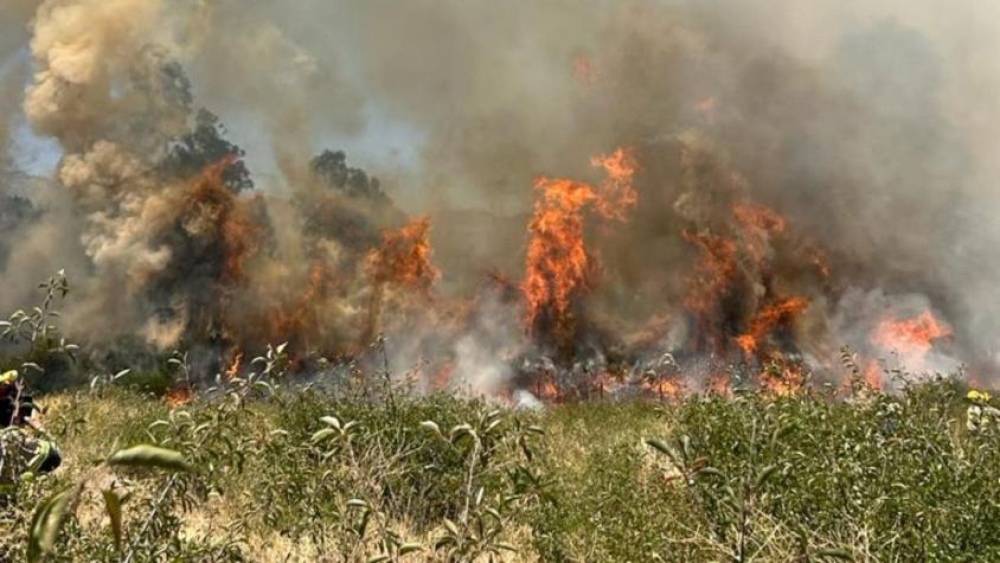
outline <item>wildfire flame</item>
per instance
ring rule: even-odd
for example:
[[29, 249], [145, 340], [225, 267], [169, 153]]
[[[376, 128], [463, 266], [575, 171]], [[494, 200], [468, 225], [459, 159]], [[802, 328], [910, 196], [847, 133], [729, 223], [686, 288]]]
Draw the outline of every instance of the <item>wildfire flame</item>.
[[429, 239], [431, 225], [429, 217], [417, 218], [398, 230], [384, 232], [383, 243], [380, 248], [369, 253], [367, 266], [370, 277], [378, 284], [395, 284], [429, 291], [434, 282], [440, 278], [441, 274], [431, 261], [432, 251]]
[[217, 229], [224, 251], [225, 261], [219, 280], [226, 283], [235, 283], [246, 279], [246, 264], [256, 254], [261, 233], [258, 223], [251, 215], [246, 201], [240, 199], [225, 187], [222, 176], [228, 168], [238, 160], [238, 154], [229, 154], [205, 167], [195, 181], [192, 189], [188, 194], [184, 204], [185, 210], [181, 217], [210, 217], [212, 226]]
[[749, 358], [754, 356], [761, 346], [762, 340], [781, 324], [787, 322], [805, 310], [809, 305], [809, 301], [801, 297], [789, 297], [770, 304], [761, 309], [753, 320], [750, 331], [736, 338], [738, 344]]
[[882, 377], [883, 371], [877, 362], [873, 361], [869, 362], [863, 374], [865, 384], [870, 388], [878, 390], [883, 388]]
[[522, 287], [527, 303], [526, 325], [529, 333], [535, 332], [542, 318], [551, 323], [551, 329], [559, 341], [571, 336], [573, 329], [573, 317], [570, 305], [573, 299], [587, 293], [596, 267], [596, 261], [586, 247], [584, 240], [584, 210], [589, 206], [605, 219], [622, 221], [635, 204], [638, 196], [631, 184], [637, 165], [630, 151], [619, 149], [610, 155], [595, 157], [590, 164], [603, 169], [608, 178], [599, 189], [585, 183], [565, 179], [538, 178], [534, 187], [542, 193], [535, 205], [533, 217], [529, 225], [530, 240], [527, 251], [526, 272]]
[[238, 376], [242, 366], [243, 354], [242, 352], [238, 352], [231, 363], [227, 368], [224, 374], [227, 381], [231, 381]]
[[270, 342], [288, 341], [292, 347], [292, 353], [302, 349], [306, 349], [322, 337], [322, 323], [318, 313], [319, 302], [326, 298], [332, 288], [332, 276], [329, 265], [318, 259], [310, 262], [305, 289], [285, 299], [271, 307], [267, 316], [267, 337]]
[[670, 379], [659, 379], [654, 381], [642, 381], [641, 386], [646, 392], [654, 395], [661, 399], [676, 400], [684, 397], [687, 390], [682, 381]]
[[686, 307], [696, 315], [698, 337], [704, 343], [697, 348], [713, 350], [720, 348], [722, 335], [713, 325], [723, 316], [722, 301], [732, 281], [736, 268], [736, 258], [737, 248], [734, 241], [706, 232], [695, 232], [688, 230], [682, 233], [685, 240], [699, 248], [701, 252], [688, 284], [688, 289], [684, 302]]
[[916, 317], [908, 319], [885, 318], [879, 322], [872, 334], [871, 341], [885, 351], [898, 353], [908, 369], [920, 371], [926, 368], [925, 359], [937, 340], [947, 338], [953, 335], [952, 328], [935, 317], [929, 310], [925, 310]]
[[742, 236], [744, 245], [750, 252], [756, 262], [763, 263], [767, 257], [767, 251], [770, 246], [770, 242], [773, 237], [783, 234], [786, 228], [786, 220], [772, 209], [754, 203], [744, 202], [735, 205], [733, 209], [733, 215], [740, 227], [739, 231]]
[[760, 375], [759, 380], [762, 387], [767, 392], [777, 396], [786, 396], [795, 394], [802, 389], [805, 384], [805, 372], [803, 366], [797, 364], [781, 361], [771, 362]]
[[952, 335], [952, 329], [947, 325], [937, 320], [930, 311], [924, 311], [915, 318], [903, 320], [883, 319], [876, 329], [873, 340], [886, 349], [911, 348], [917, 348], [925, 353], [931, 349], [934, 340], [948, 337]]
[[440, 278], [441, 274], [431, 261], [432, 251], [429, 238], [431, 225], [429, 217], [417, 218], [398, 230], [384, 232], [382, 246], [368, 253], [367, 272], [374, 285], [368, 313], [368, 322], [363, 341], [372, 342], [381, 329], [384, 302], [387, 287], [399, 287], [414, 291], [426, 297], [430, 297], [432, 285]]
[[165, 399], [166, 404], [171, 408], [179, 408], [190, 403], [193, 399], [193, 392], [191, 388], [187, 386], [179, 386], [168, 393]]

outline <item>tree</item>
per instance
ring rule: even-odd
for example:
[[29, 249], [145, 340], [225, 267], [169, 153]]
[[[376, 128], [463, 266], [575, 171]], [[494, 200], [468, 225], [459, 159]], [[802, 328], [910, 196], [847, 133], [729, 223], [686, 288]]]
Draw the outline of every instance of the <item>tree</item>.
[[232, 192], [237, 193], [254, 188], [254, 183], [242, 157], [246, 155], [244, 150], [226, 139], [227, 132], [217, 116], [205, 109], [200, 109], [195, 119], [193, 131], [184, 135], [172, 143], [162, 167], [163, 170], [175, 175], [184, 176], [196, 174], [211, 164], [219, 161], [229, 155], [234, 155], [238, 157], [222, 174], [223, 185]]
[[347, 166], [345, 152], [325, 150], [319, 155], [313, 158], [310, 165], [314, 173], [330, 188], [337, 189], [351, 196], [366, 198], [382, 202], [388, 202], [388, 196], [381, 190], [379, 182], [376, 178], [368, 176], [363, 170]]

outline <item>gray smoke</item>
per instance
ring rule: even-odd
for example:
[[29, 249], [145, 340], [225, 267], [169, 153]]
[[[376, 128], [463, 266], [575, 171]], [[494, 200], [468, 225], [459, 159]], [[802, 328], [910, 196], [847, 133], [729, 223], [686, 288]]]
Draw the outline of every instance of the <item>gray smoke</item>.
[[[385, 134], [385, 145], [397, 144], [385, 122], [413, 132], [413, 161], [363, 163], [383, 180], [398, 209], [432, 216], [435, 259], [445, 272], [439, 287], [450, 295], [468, 297], [491, 268], [519, 280], [534, 176], [543, 175], [597, 180], [588, 158], [627, 145], [638, 151], [640, 204], [628, 226], [589, 233], [604, 268], [592, 312], [629, 332], [664, 314], [679, 315], [695, 253], [680, 231], [714, 224], [713, 195], [737, 175], [743, 195], [784, 215], [794, 236], [828, 251], [833, 288], [818, 286], [797, 273], [777, 272], [775, 284], [814, 300], [807, 322], [849, 340], [843, 307], [876, 307], [879, 300], [845, 297], [876, 292], [892, 302], [921, 301], [953, 325], [962, 352], [975, 362], [999, 352], [1000, 311], [994, 292], [1000, 281], [1000, 264], [991, 257], [1000, 240], [997, 199], [1000, 77], [991, 60], [1000, 44], [1000, 9], [986, 2], [866, 1], [609, 0], [500, 3], [456, 0], [273, 3], [256, 0], [49, 0], [39, 3], [5, 0], [15, 17], [0, 24], [0, 56], [28, 46], [27, 17], [34, 74], [26, 91], [0, 84], [2, 108], [19, 107], [37, 134], [57, 138], [64, 152], [45, 219], [22, 237], [2, 276], [7, 287], [29, 287], [43, 270], [66, 266], [88, 296], [72, 316], [81, 331], [98, 312], [118, 331], [134, 331], [167, 346], [179, 342], [194, 288], [169, 274], [193, 254], [164, 234], [183, 222], [189, 240], [210, 240], [203, 223], [182, 215], [192, 185], [153, 173], [169, 141], [187, 130], [191, 109], [162, 74], [165, 63], [177, 62], [187, 70], [197, 104], [215, 109], [248, 149], [250, 167], [274, 171], [256, 178], [274, 222], [274, 254], [247, 262], [246, 289], [233, 289], [226, 315], [272, 296], [277, 307], [304, 294], [313, 261], [328, 263], [342, 281], [316, 301], [320, 319], [346, 326], [316, 333], [315, 340], [355, 334], [371, 296], [357, 265], [366, 247], [338, 236], [308, 233], [298, 202], [319, 210], [326, 203], [365, 218], [365, 232], [399, 223], [394, 210], [330, 195], [310, 176], [309, 161], [331, 138], [346, 143]], [[498, 348], [506, 329], [444, 346], [468, 372]], [[11, 118], [0, 114], [0, 142], [9, 135]], [[176, 312], [160, 324], [151, 312], [165, 307]], [[138, 303], [129, 309], [113, 305], [121, 295]], [[685, 159], [695, 152], [703, 165], [693, 170]]]

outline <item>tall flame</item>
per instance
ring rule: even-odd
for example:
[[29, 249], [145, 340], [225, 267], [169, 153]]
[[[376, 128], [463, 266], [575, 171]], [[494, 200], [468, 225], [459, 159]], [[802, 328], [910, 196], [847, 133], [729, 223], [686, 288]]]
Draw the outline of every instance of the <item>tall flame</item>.
[[372, 342], [382, 329], [383, 308], [387, 287], [398, 287], [413, 291], [426, 297], [431, 295], [431, 287], [442, 275], [431, 260], [432, 252], [429, 236], [431, 225], [429, 217], [417, 218], [398, 230], [384, 232], [381, 247], [368, 253], [367, 272], [374, 285], [368, 311], [368, 319], [363, 342]]
[[572, 331], [571, 301], [589, 290], [596, 264], [584, 241], [584, 210], [589, 206], [605, 219], [622, 221], [635, 204], [638, 197], [631, 183], [637, 166], [630, 151], [619, 149], [610, 155], [592, 158], [591, 164], [604, 170], [608, 178], [599, 189], [585, 183], [564, 179], [553, 179], [542, 177], [536, 180], [535, 187], [541, 194], [535, 205], [533, 217], [529, 225], [530, 240], [527, 251], [526, 274], [522, 287], [527, 303], [526, 323], [529, 333], [534, 331], [542, 317], [549, 320], [558, 339], [566, 338]]
[[262, 231], [249, 212], [245, 200], [241, 200], [225, 187], [222, 177], [226, 170], [239, 159], [237, 154], [229, 154], [204, 168], [196, 180], [184, 203], [187, 210], [180, 216], [185, 217], [201, 216], [194, 210], [209, 210], [215, 222], [225, 255], [220, 281], [234, 283], [246, 279], [246, 262], [256, 254]]

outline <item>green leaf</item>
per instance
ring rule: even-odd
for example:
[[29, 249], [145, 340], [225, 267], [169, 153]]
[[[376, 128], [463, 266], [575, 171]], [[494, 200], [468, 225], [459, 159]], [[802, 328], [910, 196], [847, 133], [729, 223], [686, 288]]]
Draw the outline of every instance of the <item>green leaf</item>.
[[362, 515], [357, 529], [357, 533], [360, 539], [365, 538], [366, 532], [371, 518], [373, 514], [371, 510], [365, 510]]
[[38, 505], [35, 510], [32, 518], [31, 527], [31, 532], [27, 549], [27, 560], [31, 563], [40, 561], [44, 551], [42, 547], [42, 539], [45, 524], [52, 507], [53, 496]]
[[115, 542], [116, 549], [121, 553], [122, 535], [122, 514], [121, 499], [113, 490], [103, 490], [102, 493], [109, 518], [111, 527]]
[[428, 420], [429, 421], [424, 421], [420, 423], [420, 427], [427, 429], [441, 436], [441, 431], [438, 424], [432, 421]]
[[454, 522], [447, 518], [444, 518], [444, 525], [450, 534], [457, 537], [460, 536], [459, 530]]
[[32, 522], [27, 555], [29, 563], [40, 561], [44, 555], [50, 552], [66, 519], [71, 501], [75, 495], [73, 489], [67, 489], [51, 496], [36, 509]]
[[358, 499], [352, 499], [347, 502], [347, 506], [351, 508], [360, 508], [367, 509], [368, 505], [365, 501]]
[[383, 554], [384, 555], [379, 555], [368, 559], [366, 563], [380, 563], [391, 560], [391, 556]]
[[495, 420], [489, 424], [485, 429], [483, 432], [483, 434], [487, 435], [491, 433], [494, 429], [502, 423], [502, 420]]
[[179, 452], [150, 445], [139, 445], [128, 449], [116, 451], [108, 460], [108, 464], [113, 466], [146, 467], [180, 471], [189, 471], [190, 467]]
[[697, 475], [701, 476], [702, 475], [710, 476], [714, 476], [719, 478], [725, 480], [727, 479], [726, 475], [719, 470], [713, 467], [705, 467], [697, 472]]
[[648, 439], [645, 441], [648, 446], [668, 456], [673, 462], [677, 463], [679, 457], [669, 445], [665, 441], [653, 438], [655, 439]]
[[451, 536], [444, 536], [436, 542], [434, 547], [436, 550], [440, 550], [451, 545], [457, 545], [457, 542], [455, 538]]
[[461, 425], [454, 426], [450, 432], [450, 440], [453, 444], [457, 444], [460, 439], [467, 436], [476, 441], [478, 441], [478, 436], [469, 424], [461, 424]]
[[500, 513], [495, 509], [491, 507], [486, 507], [484, 510], [485, 512], [495, 518], [498, 523], [502, 523], [503, 519]]
[[759, 489], [774, 473], [778, 469], [777, 465], [769, 465], [762, 470], [758, 475], [755, 481], [754, 486], [755, 489]]
[[324, 416], [320, 418], [321, 422], [339, 430], [341, 429], [341, 424], [340, 420], [335, 417], [331, 416]]
[[311, 437], [310, 442], [317, 443], [326, 439], [333, 435], [337, 434], [337, 430], [333, 428], [324, 428], [314, 433]]
[[399, 547], [398, 552], [400, 556], [405, 555], [416, 552], [423, 551], [424, 547], [418, 543], [405, 543]]
[[774, 431], [770, 439], [770, 448], [775, 448], [779, 442], [793, 430], [797, 427], [794, 423], [789, 423], [781, 426]]

